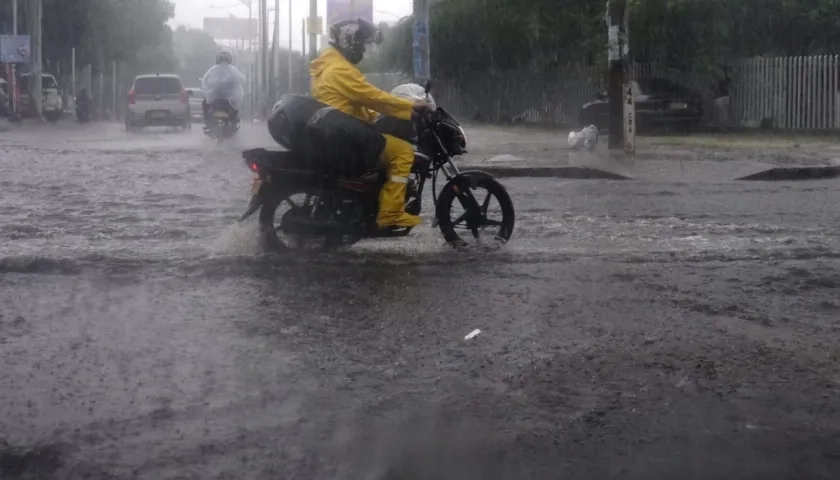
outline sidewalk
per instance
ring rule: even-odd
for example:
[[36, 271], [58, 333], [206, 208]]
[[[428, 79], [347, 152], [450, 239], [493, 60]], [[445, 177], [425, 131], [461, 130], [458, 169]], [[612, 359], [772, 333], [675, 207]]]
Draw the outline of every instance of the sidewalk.
[[568, 131], [527, 130], [520, 128], [470, 126], [465, 128], [471, 153], [463, 160], [463, 169], [481, 169], [500, 176], [527, 176], [569, 178], [614, 179], [634, 179], [656, 181], [719, 182], [745, 179], [758, 180], [795, 180], [821, 178], [834, 178], [840, 175], [840, 142], [825, 137], [786, 135], [708, 134], [637, 138], [636, 156], [627, 157], [621, 152], [610, 152], [607, 148], [607, 137], [601, 137], [595, 152], [572, 150], [567, 143]]

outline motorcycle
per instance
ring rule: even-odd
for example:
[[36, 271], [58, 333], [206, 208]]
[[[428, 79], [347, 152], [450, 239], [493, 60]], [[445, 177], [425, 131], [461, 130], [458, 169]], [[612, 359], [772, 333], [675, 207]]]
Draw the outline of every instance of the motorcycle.
[[[247, 166], [255, 175], [252, 186], [250, 206], [238, 221], [243, 221], [258, 211], [262, 240], [268, 248], [277, 251], [315, 247], [322, 250], [350, 245], [367, 238], [407, 236], [413, 228], [392, 228], [380, 230], [376, 222], [380, 191], [386, 180], [386, 171], [378, 169], [356, 178], [326, 175], [314, 168], [302, 167], [294, 151], [274, 151], [258, 148], [244, 151], [243, 158]], [[415, 117], [412, 135], [399, 135], [415, 145], [415, 159], [408, 181], [405, 203], [407, 213], [418, 215], [422, 209], [422, 199], [427, 180], [431, 180], [435, 215], [433, 226], [439, 228], [446, 242], [455, 247], [469, 246], [458, 231], [469, 232], [476, 243], [481, 243], [481, 233], [489, 227], [494, 231], [492, 239], [497, 244], [506, 243], [512, 235], [515, 219], [513, 203], [505, 187], [489, 174], [481, 171], [460, 171], [453, 159], [467, 152], [466, 135], [457, 120], [443, 108], [437, 107], [433, 112]], [[488, 210], [494, 197], [500, 208], [502, 218], [490, 218]], [[437, 192], [438, 176], [442, 171], [447, 183]], [[386, 126], [387, 117], [382, 117], [373, 125], [378, 128]], [[428, 83], [425, 88], [427, 98], [432, 88]], [[288, 206], [288, 210], [280, 211], [281, 206]]]
[[76, 118], [79, 123], [84, 124], [90, 122], [91, 118], [91, 114], [89, 102], [82, 101], [76, 96], [75, 110]]
[[204, 127], [205, 134], [214, 139], [220, 144], [226, 139], [231, 137], [240, 129], [240, 120], [237, 114], [228, 100], [221, 99], [217, 99], [210, 105], [211, 117], [211, 124]]

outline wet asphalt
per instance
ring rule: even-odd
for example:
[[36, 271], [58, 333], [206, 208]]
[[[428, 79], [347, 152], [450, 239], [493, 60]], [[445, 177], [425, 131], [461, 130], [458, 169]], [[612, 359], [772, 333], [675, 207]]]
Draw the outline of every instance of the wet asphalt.
[[235, 223], [247, 206], [250, 175], [238, 155], [242, 148], [270, 144], [260, 128], [246, 128], [232, 143], [218, 147], [195, 131], [124, 134], [119, 126], [66, 124], [0, 132], [0, 465], [1, 479], [463, 479], [840, 478], [840, 374], [837, 348], [840, 329], [840, 182], [701, 183], [504, 178], [518, 210], [513, 240], [500, 251], [453, 252], [429, 223], [407, 239], [366, 241], [333, 255], [281, 257], [259, 251], [254, 222]]

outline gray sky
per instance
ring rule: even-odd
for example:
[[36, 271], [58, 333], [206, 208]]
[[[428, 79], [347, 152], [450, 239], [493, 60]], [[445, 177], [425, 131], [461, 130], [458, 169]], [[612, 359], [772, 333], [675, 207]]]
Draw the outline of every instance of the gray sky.
[[[248, 8], [239, 0], [174, 0], [176, 8], [174, 19], [171, 26], [184, 25], [201, 28], [203, 17], [215, 17], [231, 15], [244, 18], [248, 18]], [[289, 1], [293, 2], [292, 7], [293, 32], [292, 39], [293, 48], [300, 50], [301, 36], [301, 23], [309, 8], [309, 0], [280, 0], [281, 11], [280, 28], [281, 46], [288, 46], [289, 41], [288, 24], [288, 15]], [[411, 13], [412, 5], [412, 0], [374, 0], [375, 20], [391, 22]], [[326, 0], [319, 0], [319, 16], [325, 16]], [[269, 0], [269, 8], [273, 8], [274, 0]], [[258, 0], [253, 0], [254, 8], [257, 8]], [[271, 12], [272, 22], [274, 13]]]

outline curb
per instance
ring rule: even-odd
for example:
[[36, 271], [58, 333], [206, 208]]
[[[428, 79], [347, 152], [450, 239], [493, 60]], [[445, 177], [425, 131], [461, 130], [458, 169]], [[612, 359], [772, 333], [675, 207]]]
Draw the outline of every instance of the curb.
[[507, 178], [521, 177], [546, 178], [587, 179], [624, 180], [632, 180], [631, 177], [626, 176], [603, 170], [586, 167], [575, 167], [571, 166], [561, 167], [511, 167], [479, 165], [465, 165], [460, 167], [461, 171], [472, 170], [479, 170], [498, 177]]
[[836, 166], [814, 166], [810, 167], [781, 167], [773, 168], [743, 177], [735, 179], [746, 181], [785, 181], [806, 180], [829, 179], [840, 177], [840, 167]]

